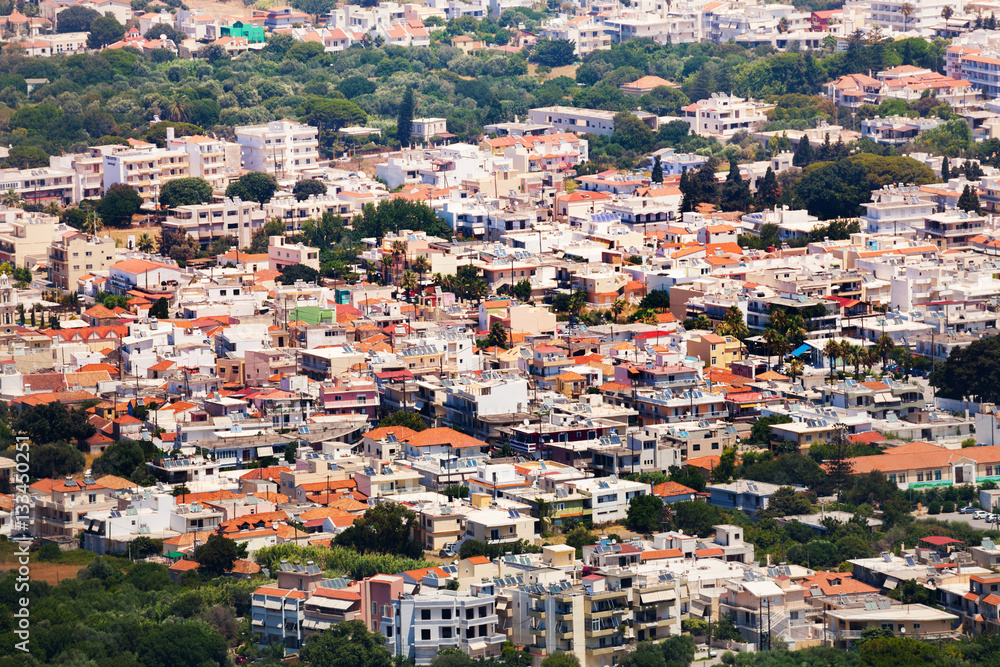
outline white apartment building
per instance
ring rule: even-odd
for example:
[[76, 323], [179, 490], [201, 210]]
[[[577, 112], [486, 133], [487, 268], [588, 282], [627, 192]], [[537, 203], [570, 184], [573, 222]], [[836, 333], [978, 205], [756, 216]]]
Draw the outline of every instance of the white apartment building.
[[546, 22], [539, 30], [539, 36], [554, 40], [559, 39], [566, 39], [574, 43], [576, 55], [582, 58], [590, 53], [600, 50], [607, 50], [611, 48], [612, 38], [605, 26], [593, 17], [589, 16], [571, 17], [560, 13], [558, 17]]
[[430, 582], [426, 577], [421, 592], [414, 595], [404, 595], [392, 601], [390, 615], [383, 614], [380, 629], [387, 638], [387, 646], [394, 655], [412, 659], [418, 665], [429, 665], [440, 650], [448, 648], [458, 649], [471, 657], [488, 659], [500, 655], [501, 647], [507, 636], [496, 631], [498, 621], [493, 583], [473, 584], [468, 592], [444, 590], [442, 580], [440, 589], [431, 586], [439, 582], [434, 576]]
[[292, 121], [281, 120], [271, 122], [265, 125], [243, 126], [235, 128], [236, 139], [241, 148], [242, 163], [245, 169], [273, 174], [278, 178], [290, 178], [307, 169], [315, 168], [319, 159], [318, 146], [318, 128]]
[[319, 249], [307, 246], [301, 243], [293, 243], [283, 236], [270, 236], [269, 240], [268, 255], [271, 269], [279, 271], [286, 266], [298, 264], [304, 265], [319, 271], [320, 266], [319, 259]]
[[[957, 63], [958, 74], [977, 88], [988, 98], [995, 98], [1000, 96], [1000, 53], [992, 50], [966, 49], [954, 58]], [[953, 52], [949, 49], [949, 58]]]
[[917, 230], [923, 230], [925, 218], [933, 214], [936, 208], [935, 202], [925, 196], [921, 197], [919, 186], [911, 185], [889, 185], [872, 192], [872, 201], [864, 203], [866, 212], [862, 219], [866, 226], [866, 231], [875, 234], [889, 234], [911, 238], [915, 237]]
[[245, 202], [237, 198], [233, 199], [227, 198], [220, 201], [202, 204], [178, 206], [167, 216], [162, 225], [163, 229], [176, 231], [189, 235], [202, 246], [206, 246], [215, 240], [227, 236], [233, 236], [238, 240], [238, 247], [244, 248], [249, 247], [254, 233], [266, 224], [269, 218], [267, 210], [263, 209], [255, 202]]
[[612, 43], [621, 43], [633, 39], [650, 39], [660, 44], [694, 43], [700, 39], [697, 14], [675, 14], [661, 15], [643, 12], [630, 12], [620, 16], [614, 16], [605, 20], [604, 25], [608, 37]]
[[240, 164], [240, 147], [235, 144], [201, 135], [190, 136], [178, 138], [174, 138], [174, 128], [167, 128], [166, 145], [168, 150], [186, 152], [188, 159], [190, 176], [204, 179], [212, 186], [213, 190], [224, 190], [232, 176], [238, 175]]
[[162, 186], [171, 180], [190, 176], [190, 165], [187, 153], [181, 150], [160, 149], [151, 143], [134, 149], [103, 155], [103, 178], [105, 192], [114, 184], [122, 183], [133, 187], [145, 201], [158, 199]]
[[[921, 0], [917, 2], [909, 2], [905, 0], [874, 0], [870, 5], [867, 20], [868, 25], [877, 24], [884, 31], [888, 30], [899, 32], [919, 31], [931, 28], [943, 22], [941, 13], [946, 6], [958, 14], [962, 11], [963, 2], [951, 0]], [[904, 15], [904, 8], [908, 8], [910, 15]]]
[[[605, 136], [611, 135], [614, 131], [614, 119], [616, 112], [610, 111], [559, 106], [537, 108], [529, 110], [528, 119], [529, 123], [544, 124], [549, 124], [561, 131], [568, 132], [575, 132], [581, 134], [590, 133]], [[658, 118], [654, 115], [643, 112], [636, 112], [636, 116], [648, 125], [655, 131], [658, 127]]]
[[447, 134], [447, 123], [445, 118], [421, 118], [412, 120], [411, 137], [429, 140], [433, 137], [437, 136], [441, 137]]
[[650, 485], [612, 477], [577, 480], [566, 483], [575, 487], [576, 491], [583, 493], [592, 497], [592, 519], [595, 524], [620, 521], [624, 521], [627, 516], [629, 502], [633, 497], [650, 494]]
[[91, 147], [87, 153], [68, 154], [50, 157], [50, 166], [56, 168], [75, 172], [73, 198], [74, 203], [85, 199], [96, 199], [101, 197], [104, 191], [103, 172], [103, 153], [100, 147]]
[[76, 192], [76, 175], [73, 170], [54, 167], [43, 167], [31, 169], [0, 169], [0, 191], [5, 193], [13, 191], [26, 203], [43, 203], [54, 202], [66, 204], [79, 203], [75, 198]]
[[766, 111], [772, 106], [723, 93], [713, 93], [710, 98], [693, 103], [683, 108], [685, 121], [690, 125], [691, 131], [698, 135], [719, 137], [728, 139], [741, 130], [753, 132], [762, 128], [767, 121]]

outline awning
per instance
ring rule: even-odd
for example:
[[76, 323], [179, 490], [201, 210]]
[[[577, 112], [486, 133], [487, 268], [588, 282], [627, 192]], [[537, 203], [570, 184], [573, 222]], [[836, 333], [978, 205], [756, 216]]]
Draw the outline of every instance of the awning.
[[470, 651], [486, 650], [487, 643], [482, 641], [477, 641], [475, 642], [470, 642], [468, 645]]
[[269, 446], [257, 447], [257, 457], [273, 456], [273, 447]]
[[282, 607], [282, 602], [279, 600], [274, 600], [266, 599], [264, 605], [266, 609], [276, 610], [280, 610]]
[[797, 357], [811, 350], [810, 346], [806, 344], [802, 344], [790, 353], [791, 355]]
[[419, 400], [414, 400], [414, 405], [418, 411], [419, 411], [423, 410], [426, 404], [425, 401]]
[[673, 589], [665, 590], [649, 592], [640, 592], [640, 600], [642, 604], [648, 604], [671, 600], [675, 599], [676, 595]]
[[884, 404], [889, 402], [884, 393], [874, 394], [873, 400], [875, 404]]
[[348, 600], [333, 598], [324, 598], [321, 600], [315, 595], [309, 600], [310, 604], [319, 606], [325, 608], [339, 610], [343, 611], [348, 609], [354, 604], [354, 600]]
[[899, 582], [895, 579], [887, 578], [883, 584], [883, 587], [891, 590], [896, 588]]

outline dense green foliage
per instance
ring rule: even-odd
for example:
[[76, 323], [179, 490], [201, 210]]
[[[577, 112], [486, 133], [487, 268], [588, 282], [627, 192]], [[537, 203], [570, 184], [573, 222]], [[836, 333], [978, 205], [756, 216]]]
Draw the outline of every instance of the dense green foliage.
[[969, 346], [954, 348], [943, 365], [938, 365], [931, 375], [930, 382], [937, 390], [939, 396], [955, 399], [965, 399], [995, 403], [1000, 401], [1000, 336], [990, 336], [973, 341]]
[[355, 520], [354, 524], [336, 537], [334, 543], [339, 546], [348, 547], [361, 554], [377, 553], [398, 555], [418, 559], [422, 554], [421, 544], [414, 538], [418, 527], [416, 514], [401, 504], [393, 503], [380, 503], [365, 512], [363, 516]]

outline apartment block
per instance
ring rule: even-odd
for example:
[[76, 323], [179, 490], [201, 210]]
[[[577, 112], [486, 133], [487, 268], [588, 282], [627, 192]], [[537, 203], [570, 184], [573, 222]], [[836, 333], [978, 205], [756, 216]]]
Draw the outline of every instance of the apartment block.
[[315, 168], [319, 159], [318, 146], [318, 128], [292, 121], [281, 120], [271, 122], [265, 125], [235, 127], [236, 139], [241, 148], [243, 168], [250, 171], [258, 171], [272, 174], [279, 178], [293, 178], [305, 170]]
[[111, 237], [98, 237], [75, 231], [69, 231], [52, 241], [48, 251], [49, 263], [49, 279], [60, 289], [76, 291], [80, 277], [92, 272], [107, 272], [116, 259], [116, 245]]
[[239, 199], [226, 198], [219, 201], [202, 204], [179, 206], [172, 210], [163, 223], [163, 229], [175, 231], [188, 235], [202, 246], [208, 246], [212, 241], [229, 236], [235, 237], [239, 247], [249, 247], [254, 233], [265, 225], [268, 219], [268, 212], [260, 207], [256, 202], [245, 202]]
[[691, 131], [698, 135], [719, 137], [728, 139], [740, 131], [754, 132], [760, 129], [767, 121], [766, 111], [772, 106], [723, 93], [713, 93], [710, 98], [698, 101], [683, 108], [685, 121], [690, 125]]
[[190, 162], [186, 151], [178, 150], [161, 149], [152, 144], [143, 144], [132, 149], [103, 156], [103, 174], [105, 192], [114, 184], [125, 184], [131, 186], [146, 200], [157, 200], [163, 185], [171, 180], [190, 177]]

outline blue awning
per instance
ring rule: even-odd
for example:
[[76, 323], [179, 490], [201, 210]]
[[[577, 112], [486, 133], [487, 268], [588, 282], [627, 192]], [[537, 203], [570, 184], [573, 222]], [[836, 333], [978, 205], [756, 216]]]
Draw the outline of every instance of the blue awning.
[[811, 350], [810, 346], [806, 344], [802, 344], [791, 353], [791, 355], [797, 357]]

